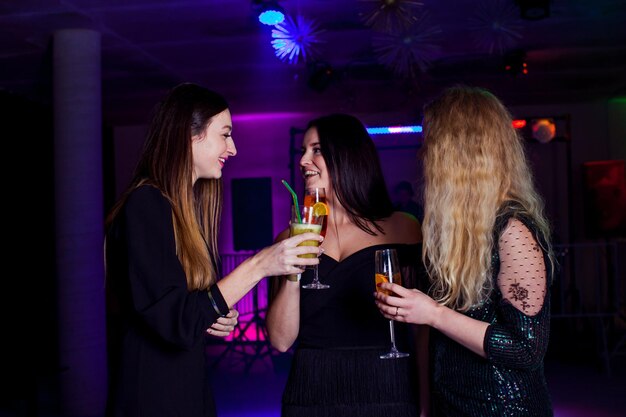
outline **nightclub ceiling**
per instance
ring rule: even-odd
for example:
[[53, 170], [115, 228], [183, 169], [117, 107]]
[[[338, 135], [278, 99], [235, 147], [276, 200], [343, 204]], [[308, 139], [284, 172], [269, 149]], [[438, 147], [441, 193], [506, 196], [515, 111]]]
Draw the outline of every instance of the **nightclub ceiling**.
[[[392, 111], [417, 104], [446, 85], [463, 83], [488, 87], [509, 104], [555, 103], [603, 99], [626, 94], [626, 2], [615, 0], [421, 0], [285, 0], [277, 2], [287, 19], [277, 27], [260, 24], [256, 16], [270, 2], [251, 0], [1, 0], [0, 5], [0, 89], [44, 103], [51, 103], [52, 39], [56, 31], [71, 28], [91, 29], [101, 33], [104, 123], [116, 125], [144, 122], [150, 109], [169, 87], [185, 80], [200, 83], [223, 93], [237, 112], [310, 111], [340, 110], [358, 113]], [[525, 9], [528, 3], [539, 8]]]

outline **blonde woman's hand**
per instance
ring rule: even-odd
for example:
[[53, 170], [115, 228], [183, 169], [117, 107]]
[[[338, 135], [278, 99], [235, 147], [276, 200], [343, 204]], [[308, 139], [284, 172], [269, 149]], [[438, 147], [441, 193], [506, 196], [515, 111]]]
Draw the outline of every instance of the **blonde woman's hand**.
[[208, 334], [213, 336], [220, 337], [226, 337], [231, 334], [238, 322], [238, 318], [239, 314], [237, 310], [233, 309], [230, 309], [228, 314], [224, 317], [220, 317], [207, 331]]
[[376, 300], [376, 304], [383, 316], [389, 319], [401, 322], [432, 325], [439, 304], [422, 292], [416, 289], [408, 289], [396, 284], [384, 283], [379, 286], [382, 289], [391, 291], [394, 295], [388, 295], [377, 292], [374, 295]]
[[[254, 260], [264, 276], [276, 276], [302, 273], [305, 266], [311, 266], [319, 263], [319, 257], [322, 251], [319, 246], [297, 246], [301, 243], [308, 240], [314, 240], [321, 243], [324, 239], [319, 234], [313, 233], [304, 233], [286, 239], [265, 248], [254, 256]], [[312, 254], [312, 258], [300, 258], [299, 255]]]

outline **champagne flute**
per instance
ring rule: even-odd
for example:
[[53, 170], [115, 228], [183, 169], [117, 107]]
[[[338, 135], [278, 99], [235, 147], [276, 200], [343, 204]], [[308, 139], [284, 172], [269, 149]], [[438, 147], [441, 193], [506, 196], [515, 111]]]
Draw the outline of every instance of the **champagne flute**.
[[[401, 285], [401, 276], [396, 249], [383, 249], [375, 251], [375, 275], [376, 291], [388, 294], [388, 291], [379, 287], [379, 284], [386, 282], [395, 283]], [[396, 347], [394, 327], [394, 320], [389, 320], [390, 337], [392, 346], [389, 352], [380, 356], [381, 359], [400, 358], [409, 356], [408, 353], [399, 352]]]

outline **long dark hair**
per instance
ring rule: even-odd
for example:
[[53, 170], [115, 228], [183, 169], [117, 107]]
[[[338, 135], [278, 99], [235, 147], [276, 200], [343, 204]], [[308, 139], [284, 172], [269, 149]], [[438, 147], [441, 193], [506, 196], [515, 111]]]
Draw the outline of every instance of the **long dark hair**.
[[128, 195], [136, 188], [144, 184], [148, 184], [159, 189], [172, 205], [177, 254], [187, 275], [188, 289], [193, 290], [206, 288], [217, 280], [217, 238], [222, 206], [222, 179], [199, 179], [193, 184], [193, 169], [192, 136], [201, 135], [214, 116], [228, 109], [228, 103], [220, 94], [192, 83], [184, 83], [173, 88], [157, 108], [149, 128], [143, 150], [130, 185], [124, 194], [112, 209], [107, 221], [107, 225], [111, 223], [123, 205]]
[[335, 194], [339, 202], [347, 212], [354, 223], [361, 229], [372, 236], [377, 234], [372, 225], [378, 232], [383, 233], [383, 229], [376, 222], [390, 216], [394, 210], [385, 182], [377, 150], [365, 127], [360, 120], [353, 116], [345, 114], [332, 114], [312, 120], [308, 125], [307, 129], [316, 128], [319, 138], [321, 152], [324, 158]]

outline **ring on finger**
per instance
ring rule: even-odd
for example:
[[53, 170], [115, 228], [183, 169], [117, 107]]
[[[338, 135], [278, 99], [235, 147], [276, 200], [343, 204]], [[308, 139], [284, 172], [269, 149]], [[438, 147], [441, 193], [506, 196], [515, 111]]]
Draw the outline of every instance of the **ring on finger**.
[[397, 316], [399, 311], [399, 307], [396, 307], [396, 311], [394, 315], [395, 316]]

